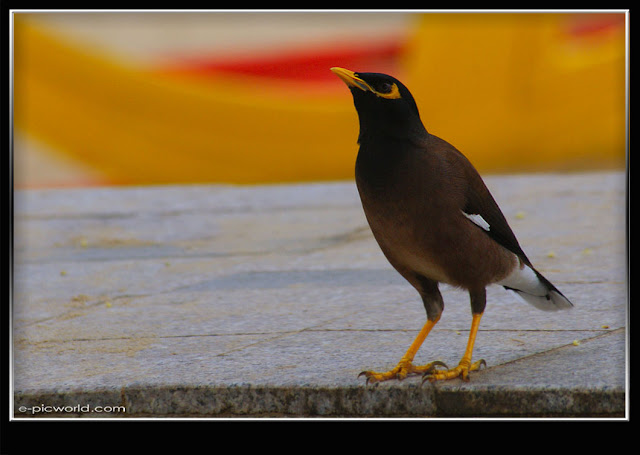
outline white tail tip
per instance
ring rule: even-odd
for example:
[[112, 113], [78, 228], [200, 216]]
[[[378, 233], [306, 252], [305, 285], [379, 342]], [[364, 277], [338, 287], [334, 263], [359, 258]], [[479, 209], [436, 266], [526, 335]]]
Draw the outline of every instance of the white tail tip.
[[497, 283], [516, 294], [523, 300], [539, 309], [546, 311], [553, 311], [570, 308], [574, 305], [542, 275], [527, 265], [523, 265], [523, 267], [517, 267], [509, 276]]
[[506, 287], [506, 289], [512, 291], [525, 302], [532, 305], [537, 308], [544, 311], [555, 311], [574, 307], [572, 303], [558, 291], [554, 290], [550, 290], [546, 295], [533, 295], [520, 290]]

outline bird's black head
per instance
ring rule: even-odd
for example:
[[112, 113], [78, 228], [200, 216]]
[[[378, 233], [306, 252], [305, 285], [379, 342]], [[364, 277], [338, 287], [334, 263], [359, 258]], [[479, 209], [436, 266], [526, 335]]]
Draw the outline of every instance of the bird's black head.
[[353, 96], [355, 107], [358, 113], [360, 124], [360, 131], [359, 142], [368, 137], [374, 138], [383, 135], [400, 138], [409, 137], [414, 137], [418, 134], [424, 134], [426, 131], [421, 121], [418, 109], [415, 100], [407, 88], [399, 81], [393, 77], [382, 73], [358, 73], [342, 68], [335, 67], [330, 69], [347, 84]]

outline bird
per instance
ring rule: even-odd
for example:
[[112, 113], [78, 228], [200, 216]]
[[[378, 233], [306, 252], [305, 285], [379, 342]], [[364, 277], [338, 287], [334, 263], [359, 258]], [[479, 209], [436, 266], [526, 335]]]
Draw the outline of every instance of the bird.
[[[359, 120], [358, 149], [355, 165], [355, 181], [366, 219], [374, 237], [387, 260], [419, 293], [426, 311], [427, 319], [419, 333], [397, 365], [388, 371], [363, 371], [359, 376], [365, 376], [367, 384], [395, 379], [402, 380], [410, 375], [422, 375], [422, 383], [458, 378], [468, 382], [470, 373], [487, 366], [484, 359], [472, 361], [472, 354], [480, 322], [486, 308], [486, 287], [497, 284], [538, 309], [550, 311], [572, 308], [573, 304], [546, 278], [535, 268], [524, 252], [500, 208], [473, 164], [455, 147], [448, 142], [428, 132], [421, 119], [416, 101], [406, 86], [390, 75], [373, 72], [356, 72], [340, 67], [332, 67], [331, 71], [345, 83], [351, 92]], [[439, 287], [441, 283], [466, 290], [470, 298], [472, 321], [466, 348], [457, 366], [450, 368], [438, 359], [425, 365], [414, 365], [415, 355], [444, 312], [444, 302]]]

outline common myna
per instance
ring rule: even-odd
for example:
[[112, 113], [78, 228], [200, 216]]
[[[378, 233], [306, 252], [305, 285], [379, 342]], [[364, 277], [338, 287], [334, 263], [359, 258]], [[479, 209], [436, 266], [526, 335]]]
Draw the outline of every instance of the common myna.
[[[332, 71], [346, 83], [352, 94], [359, 119], [359, 148], [355, 168], [355, 178], [366, 218], [377, 242], [390, 264], [420, 293], [427, 315], [427, 320], [420, 332], [395, 368], [386, 372], [363, 371], [368, 383], [402, 378], [410, 374], [423, 374], [424, 381], [460, 377], [467, 380], [470, 371], [478, 370], [485, 362], [481, 360], [472, 363], [472, 353], [477, 332], [486, 304], [486, 287], [491, 284], [501, 285], [541, 310], [558, 310], [572, 307], [572, 303], [550, 282], [536, 270], [523, 251], [503, 214], [477, 171], [464, 155], [449, 143], [429, 133], [423, 126], [415, 100], [407, 88], [395, 78], [381, 73], [358, 73], [335, 66]], [[467, 347], [457, 367], [449, 369], [439, 360], [420, 367], [412, 364], [414, 356], [431, 330], [441, 317], [444, 306], [438, 283], [444, 283], [467, 290], [470, 295], [472, 321]]]

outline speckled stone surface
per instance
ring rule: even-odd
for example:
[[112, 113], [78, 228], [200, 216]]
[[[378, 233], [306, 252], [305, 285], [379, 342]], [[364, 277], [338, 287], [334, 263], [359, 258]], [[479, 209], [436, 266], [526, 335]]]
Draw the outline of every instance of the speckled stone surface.
[[[532, 262], [576, 305], [571, 311], [548, 313], [526, 306], [500, 287], [489, 287], [487, 308], [480, 327], [473, 358], [485, 358], [488, 367], [471, 375], [471, 380], [421, 384], [419, 376], [367, 387], [357, 373], [365, 369], [385, 370], [395, 365], [423, 324], [426, 316], [418, 295], [387, 263], [369, 232], [353, 182], [241, 187], [212, 185], [15, 191], [14, 197], [13, 342], [14, 417], [275, 417], [624, 417], [626, 412], [627, 360], [627, 315], [626, 174], [619, 172], [492, 176], [485, 179]], [[467, 293], [442, 285], [445, 313], [416, 356], [418, 364], [438, 359], [455, 366], [465, 348], [471, 317]]]

